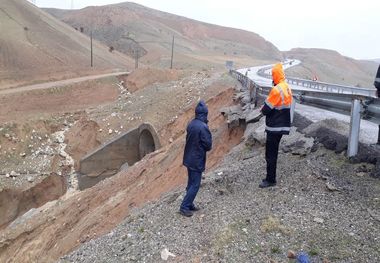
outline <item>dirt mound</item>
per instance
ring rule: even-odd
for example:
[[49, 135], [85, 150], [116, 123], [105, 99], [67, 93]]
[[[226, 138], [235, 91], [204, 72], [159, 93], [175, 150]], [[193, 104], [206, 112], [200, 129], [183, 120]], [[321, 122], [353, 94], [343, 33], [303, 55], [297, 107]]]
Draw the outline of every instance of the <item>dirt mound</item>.
[[40, 116], [70, 111], [82, 110], [88, 107], [95, 106], [113, 101], [117, 98], [118, 92], [117, 86], [115, 84], [119, 81], [115, 78], [112, 77], [104, 79], [84, 82], [63, 87], [23, 92], [0, 96], [0, 121], [4, 122], [17, 119], [19, 121], [31, 119], [31, 116]]
[[169, 82], [169, 81], [178, 80], [184, 74], [180, 71], [176, 70], [169, 70], [150, 68], [139, 69], [135, 70], [130, 74], [126, 77], [118, 78], [124, 81], [124, 85], [128, 90], [130, 92], [134, 92], [140, 89], [148, 86], [154, 83]]
[[33, 208], [39, 207], [47, 202], [58, 199], [60, 197], [66, 192], [66, 183], [63, 177], [55, 175], [51, 175], [35, 183], [33, 186], [23, 190], [21, 189], [3, 189], [0, 193], [0, 229], [4, 227], [8, 223], [12, 221], [17, 217], [23, 214], [29, 210]]
[[90, 151], [94, 149], [101, 144], [97, 137], [98, 135], [99, 125], [95, 121], [89, 120], [84, 117], [77, 121], [74, 125], [65, 135], [65, 141], [67, 144], [66, 152], [74, 159], [75, 167], [76, 171], [78, 169], [79, 161], [82, 157]]

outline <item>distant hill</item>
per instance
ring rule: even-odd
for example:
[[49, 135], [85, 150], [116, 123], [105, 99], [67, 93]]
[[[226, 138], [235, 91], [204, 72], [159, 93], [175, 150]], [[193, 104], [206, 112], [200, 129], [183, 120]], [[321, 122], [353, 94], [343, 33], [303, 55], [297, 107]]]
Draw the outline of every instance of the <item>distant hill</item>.
[[357, 60], [343, 56], [337, 52], [332, 50], [308, 48], [297, 48], [282, 53], [289, 58], [296, 58], [302, 61], [302, 65], [287, 70], [287, 74], [296, 77], [311, 79], [315, 76], [317, 76], [318, 80], [324, 82], [328, 82], [347, 85], [366, 87], [373, 87], [373, 82], [375, 77], [378, 64], [372, 61], [362, 60]]
[[[273, 61], [282, 59], [282, 54], [275, 46], [257, 34], [239, 29], [230, 28], [209, 24], [148, 8], [137, 4], [127, 2], [119, 4], [96, 7], [89, 7], [79, 10], [44, 9], [49, 13], [77, 29], [92, 27], [94, 37], [108, 46], [134, 57], [138, 53], [142, 62], [149, 66], [158, 66], [167, 67], [170, 63], [172, 37], [175, 36], [175, 67], [188, 68], [213, 67], [224, 64], [226, 60], [233, 60], [247, 65], [252, 64], [256, 61]], [[88, 29], [84, 33], [89, 34]]]
[[72, 77], [117, 69], [124, 69], [133, 66], [132, 60], [123, 54], [118, 54], [109, 52], [108, 47], [102, 45], [94, 41], [94, 68], [90, 69], [90, 41], [87, 36], [77, 31], [24, 0], [1, 0], [0, 5], [0, 23], [1, 27], [0, 40], [0, 88], [6, 88], [11, 86]]
[[376, 59], [372, 59], [371, 61], [373, 61], [379, 64], [380, 64], [380, 58]]

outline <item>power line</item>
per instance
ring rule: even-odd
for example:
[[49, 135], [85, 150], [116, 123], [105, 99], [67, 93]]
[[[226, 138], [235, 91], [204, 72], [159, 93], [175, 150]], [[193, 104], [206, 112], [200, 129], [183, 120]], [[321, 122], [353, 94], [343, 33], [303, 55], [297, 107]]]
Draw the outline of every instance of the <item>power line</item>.
[[173, 67], [173, 60], [174, 46], [174, 36], [173, 34], [172, 45], [171, 56], [171, 60], [170, 69], [174, 68]]

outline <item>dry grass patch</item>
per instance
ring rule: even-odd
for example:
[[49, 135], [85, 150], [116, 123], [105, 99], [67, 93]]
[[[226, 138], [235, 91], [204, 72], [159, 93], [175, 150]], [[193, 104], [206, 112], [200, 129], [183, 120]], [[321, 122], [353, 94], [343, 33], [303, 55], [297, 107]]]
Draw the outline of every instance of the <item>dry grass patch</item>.
[[281, 224], [280, 220], [272, 216], [267, 217], [269, 218], [264, 219], [260, 227], [260, 230], [265, 233], [278, 232], [279, 232], [285, 235], [290, 235], [292, 231], [291, 230], [290, 228], [285, 226]]

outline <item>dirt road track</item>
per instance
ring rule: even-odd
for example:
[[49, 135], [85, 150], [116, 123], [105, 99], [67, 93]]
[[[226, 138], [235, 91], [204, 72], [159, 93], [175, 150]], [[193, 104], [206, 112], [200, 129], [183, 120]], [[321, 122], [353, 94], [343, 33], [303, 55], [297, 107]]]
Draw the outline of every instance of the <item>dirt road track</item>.
[[107, 77], [125, 75], [125, 74], [129, 74], [129, 72], [116, 72], [114, 73], [110, 73], [98, 75], [94, 75], [76, 78], [57, 81], [24, 86], [15, 88], [11, 88], [3, 90], [0, 90], [0, 96], [2, 95], [6, 95], [19, 92], [35, 90], [46, 89], [57, 87], [64, 86], [81, 82], [90, 80], [99, 79]]

